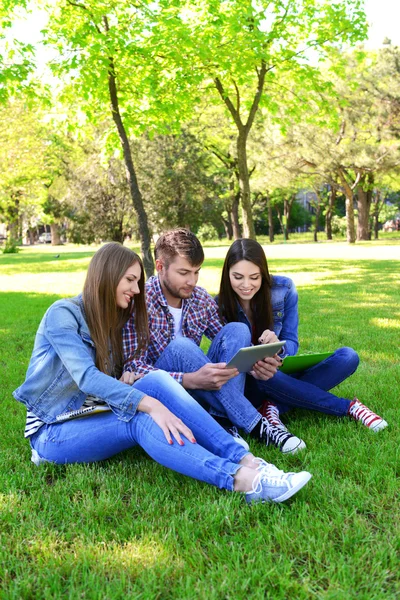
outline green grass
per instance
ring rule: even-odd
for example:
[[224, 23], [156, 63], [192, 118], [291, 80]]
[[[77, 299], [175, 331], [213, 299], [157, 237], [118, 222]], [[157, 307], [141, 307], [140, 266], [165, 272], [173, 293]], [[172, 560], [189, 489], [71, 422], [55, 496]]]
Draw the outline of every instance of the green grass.
[[[239, 497], [162, 469], [137, 448], [97, 465], [32, 466], [28, 444], [23, 438], [25, 408], [13, 400], [10, 392], [23, 381], [37, 325], [45, 309], [57, 298], [80, 291], [93, 248], [24, 248], [19, 255], [0, 255], [0, 363], [1, 367], [0, 506], [0, 599], [8, 599], [202, 599], [333, 599], [394, 599], [400, 596], [399, 565], [400, 535], [398, 398], [400, 389], [399, 360], [400, 311], [398, 299], [400, 244], [392, 242], [391, 246], [375, 244], [369, 254], [335, 245], [314, 246], [311, 254], [301, 245], [267, 247], [271, 272], [289, 274], [295, 279], [300, 295], [300, 335], [302, 351], [325, 351], [345, 344], [355, 347], [362, 358], [358, 371], [335, 391], [348, 398], [356, 394], [389, 421], [389, 428], [376, 435], [354, 422], [303, 411], [292, 411], [288, 419], [290, 429], [306, 441], [307, 450], [299, 456], [286, 456], [250, 441], [253, 451], [287, 470], [308, 469], [314, 475], [309, 485], [286, 504], [247, 507]], [[207, 259], [201, 275], [201, 284], [216, 293], [225, 248], [215, 245], [206, 249]]]

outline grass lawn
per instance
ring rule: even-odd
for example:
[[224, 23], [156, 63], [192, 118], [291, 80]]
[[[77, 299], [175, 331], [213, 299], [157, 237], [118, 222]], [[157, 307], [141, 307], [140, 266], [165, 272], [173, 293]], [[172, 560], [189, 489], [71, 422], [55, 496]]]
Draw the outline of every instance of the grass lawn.
[[[387, 419], [389, 427], [378, 435], [347, 419], [339, 420], [317, 413], [294, 411], [288, 414], [289, 429], [307, 442], [307, 450], [298, 456], [286, 456], [250, 441], [252, 450], [285, 470], [308, 470], [314, 475], [310, 483], [287, 504], [247, 506], [239, 495], [231, 494], [168, 471], [152, 461], [138, 448], [99, 464], [35, 467], [30, 461], [29, 445], [23, 438], [25, 410], [10, 394], [23, 381], [39, 320], [47, 307], [57, 299], [81, 290], [86, 268], [94, 249], [69, 246], [24, 248], [19, 255], [0, 255], [0, 407], [2, 411], [0, 445], [0, 599], [160, 599], [164, 600], [327, 599], [392, 599], [400, 597], [399, 402], [400, 377], [399, 360], [400, 311], [399, 300], [400, 240], [352, 247], [343, 244], [275, 244], [266, 248], [272, 272], [293, 276], [299, 291], [301, 351], [325, 351], [344, 345], [354, 346], [362, 358], [358, 371], [334, 392], [349, 398], [355, 395]], [[226, 247], [210, 244], [199, 284], [216, 293]]]

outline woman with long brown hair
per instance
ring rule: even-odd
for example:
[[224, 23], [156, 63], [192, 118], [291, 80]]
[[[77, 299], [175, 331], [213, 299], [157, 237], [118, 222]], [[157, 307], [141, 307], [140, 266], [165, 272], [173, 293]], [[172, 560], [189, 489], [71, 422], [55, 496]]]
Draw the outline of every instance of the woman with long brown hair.
[[246, 378], [245, 395], [262, 413], [266, 428], [270, 424], [288, 432], [279, 415], [293, 407], [315, 410], [337, 416], [350, 416], [376, 432], [387, 426], [387, 422], [370, 410], [357, 399], [351, 400], [335, 396], [328, 391], [350, 376], [357, 368], [359, 361], [358, 356], [352, 348], [344, 347], [337, 350], [329, 357], [311, 368], [287, 375], [279, 370], [285, 357], [296, 354], [299, 346], [298, 337], [298, 295], [293, 281], [287, 277], [270, 275], [264, 250], [259, 243], [251, 239], [238, 239], [231, 245], [225, 259], [218, 298], [221, 318], [226, 322], [242, 322], [247, 324], [251, 332], [253, 344], [266, 344], [285, 340], [286, 344], [277, 355], [256, 363]]
[[312, 476], [308, 472], [286, 473], [254, 456], [233, 440], [168, 373], [158, 370], [137, 379], [133, 373], [122, 379], [122, 327], [133, 313], [141, 350], [148, 342], [147, 317], [143, 290], [144, 279], [142, 262], [137, 254], [118, 243], [110, 243], [103, 246], [92, 258], [82, 294], [74, 298], [57, 301], [47, 311], [40, 324], [25, 381], [14, 393], [14, 397], [28, 407], [25, 435], [30, 440], [33, 463], [52, 462], [61, 464], [100, 461], [139, 444], [155, 461], [181, 473], [231, 491], [244, 491], [247, 503], [271, 501], [282, 502], [302, 488]]

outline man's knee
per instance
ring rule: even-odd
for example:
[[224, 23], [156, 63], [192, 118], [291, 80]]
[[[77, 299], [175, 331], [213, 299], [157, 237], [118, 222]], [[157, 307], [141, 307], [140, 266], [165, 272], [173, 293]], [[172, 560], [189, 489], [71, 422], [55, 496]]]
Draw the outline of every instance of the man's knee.
[[251, 341], [251, 333], [249, 328], [246, 324], [238, 322], [232, 322], [227, 324], [223, 327], [222, 331], [226, 337], [232, 337], [235, 339], [239, 338], [243, 340], [243, 346], [250, 345]]
[[198, 345], [194, 341], [189, 338], [185, 337], [177, 337], [168, 344], [167, 350], [170, 350], [180, 352], [191, 352], [195, 351], [202, 352]]

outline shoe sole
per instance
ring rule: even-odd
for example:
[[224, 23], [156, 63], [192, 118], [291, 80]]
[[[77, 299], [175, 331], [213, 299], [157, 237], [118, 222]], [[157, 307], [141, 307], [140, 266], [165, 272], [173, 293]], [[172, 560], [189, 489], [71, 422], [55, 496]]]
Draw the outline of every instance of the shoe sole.
[[310, 480], [312, 476], [312, 474], [308, 472], [304, 472], [304, 477], [294, 486], [288, 490], [284, 494], [277, 498], [272, 500], [272, 502], [279, 503], [283, 502], [290, 498], [291, 497], [306, 485]]

